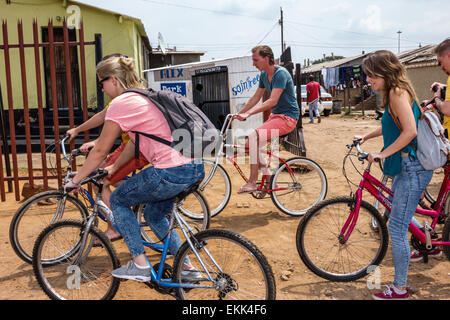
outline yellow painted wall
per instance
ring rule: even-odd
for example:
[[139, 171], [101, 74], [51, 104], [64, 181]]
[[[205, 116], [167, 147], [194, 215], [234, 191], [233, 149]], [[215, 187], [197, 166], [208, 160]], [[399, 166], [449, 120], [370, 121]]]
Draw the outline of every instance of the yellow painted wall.
[[[83, 20], [85, 41], [94, 41], [94, 35], [98, 33], [102, 34], [102, 41], [103, 55], [114, 53], [121, 53], [135, 59], [137, 70], [141, 75], [142, 67], [141, 36], [136, 21], [125, 17], [120, 20], [118, 15], [84, 5], [76, 4], [80, 9], [80, 15]], [[24, 0], [20, 3], [30, 3], [26, 5], [12, 4], [7, 5], [5, 1], [0, 1], [0, 20], [6, 20], [8, 24], [8, 38], [9, 44], [18, 44], [17, 20], [22, 19], [25, 43], [33, 43], [32, 21], [36, 17], [38, 24], [39, 41], [42, 42], [42, 27], [47, 27], [49, 19], [53, 19], [53, 27], [62, 27], [62, 20], [56, 21], [57, 16], [69, 18], [74, 12], [66, 13], [67, 7], [63, 6], [64, 1], [40, 1]], [[20, 68], [19, 49], [10, 49], [11, 71], [14, 109], [23, 109], [22, 84]], [[96, 96], [95, 52], [93, 44], [85, 47], [87, 85], [88, 97], [88, 108], [95, 108], [97, 103]], [[25, 53], [28, 93], [28, 103], [30, 108], [37, 108], [35, 61], [33, 48], [26, 48]], [[4, 51], [0, 49], [0, 83], [2, 91], [4, 109], [8, 109], [5, 69]], [[42, 91], [44, 107], [45, 102], [44, 67], [42, 49], [40, 49]], [[3, 35], [0, 31], [0, 44], [3, 44]], [[74, 5], [69, 0], [67, 6]], [[109, 101], [105, 95], [105, 104]], [[80, 39], [77, 32], [77, 41]], [[82, 66], [79, 60], [79, 69]]]

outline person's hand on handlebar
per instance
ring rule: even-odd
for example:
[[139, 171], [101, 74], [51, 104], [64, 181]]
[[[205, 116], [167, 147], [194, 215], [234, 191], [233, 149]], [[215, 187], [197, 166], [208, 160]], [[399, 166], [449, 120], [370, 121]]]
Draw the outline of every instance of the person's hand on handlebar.
[[68, 130], [67, 129], [66, 135], [70, 136], [69, 141], [70, 143], [78, 134], [77, 128], [73, 128]]
[[109, 166], [104, 168], [104, 171], [105, 169], [108, 173], [108, 176], [105, 178], [111, 178], [112, 175], [116, 172], [118, 168], [116, 168], [114, 164], [113, 164]]
[[362, 136], [356, 135], [358, 136], [354, 136], [353, 139], [354, 140], [360, 140], [359, 143], [361, 146], [366, 140], [365, 141], [364, 136]]
[[251, 115], [247, 113], [241, 113], [236, 115], [232, 118], [234, 119], [238, 119], [239, 121], [243, 121], [247, 120], [247, 118]]
[[72, 193], [78, 192], [81, 186], [80, 185], [75, 183], [71, 180], [65, 184], [64, 187], [64, 191], [67, 192], [74, 192]]
[[82, 152], [86, 154], [87, 153], [95, 146], [96, 142], [96, 140], [92, 141], [91, 141], [83, 144], [83, 145], [78, 149]]
[[368, 161], [372, 163], [376, 161], [379, 162], [380, 162], [384, 159], [384, 155], [383, 157], [382, 153], [376, 152], [370, 152], [367, 159], [368, 159]]

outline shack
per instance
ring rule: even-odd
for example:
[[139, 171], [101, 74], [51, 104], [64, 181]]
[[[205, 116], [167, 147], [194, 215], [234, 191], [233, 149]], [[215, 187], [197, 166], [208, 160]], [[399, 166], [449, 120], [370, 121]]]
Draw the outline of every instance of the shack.
[[[259, 83], [260, 72], [253, 66], [251, 56], [243, 56], [217, 60], [190, 63], [144, 70], [145, 77], [148, 82], [148, 87], [157, 90], [171, 90], [185, 96], [196, 104], [208, 117], [217, 128], [221, 128], [224, 117], [230, 113], [237, 113], [252, 96], [258, 87]], [[234, 121], [231, 139], [234, 143], [237, 138], [247, 135], [249, 131], [258, 127], [263, 123], [263, 114], [257, 114], [244, 122]]]

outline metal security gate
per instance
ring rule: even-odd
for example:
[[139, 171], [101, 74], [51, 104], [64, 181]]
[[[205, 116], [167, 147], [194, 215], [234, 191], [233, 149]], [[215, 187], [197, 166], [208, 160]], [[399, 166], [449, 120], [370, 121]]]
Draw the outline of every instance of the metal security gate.
[[192, 77], [193, 99], [194, 103], [201, 108], [215, 126], [220, 129], [225, 116], [230, 113], [229, 89], [228, 82], [228, 70], [226, 66], [217, 66], [219, 67], [214, 67], [196, 70], [194, 75]]
[[[86, 79], [85, 46], [95, 46], [96, 63], [101, 59], [101, 35], [96, 35], [95, 41], [84, 42], [84, 31], [82, 21], [78, 30], [78, 41], [74, 41], [74, 31], [69, 31], [66, 21], [62, 22], [64, 26], [55, 33], [53, 23], [49, 21], [43, 43], [39, 41], [39, 34], [37, 21], [33, 20], [33, 43], [24, 43], [23, 26], [20, 20], [17, 26], [18, 44], [10, 44], [8, 40], [8, 26], [4, 19], [2, 25], [3, 41], [0, 45], [4, 58], [6, 84], [1, 86], [3, 96], [7, 96], [7, 106], [0, 103], [2, 116], [4, 108], [8, 108], [8, 120], [0, 116], [1, 124], [2, 143], [0, 149], [0, 196], [2, 201], [6, 200], [5, 182], [7, 182], [10, 190], [12, 182], [16, 200], [20, 200], [19, 180], [28, 180], [30, 187], [34, 189], [34, 180], [43, 180], [43, 188], [48, 190], [48, 179], [57, 179], [58, 187], [62, 187], [61, 151], [59, 146], [60, 138], [60, 123], [63, 109], [68, 120], [67, 128], [74, 128], [74, 102], [78, 111], [82, 113], [82, 122], [88, 120], [88, 101]], [[46, 144], [54, 140], [56, 144], [56, 160], [57, 174], [50, 174], [47, 167], [46, 156]], [[32, 136], [38, 139], [40, 154], [42, 162], [42, 175], [33, 174], [32, 149]], [[26, 145], [27, 165], [28, 175], [19, 175], [17, 152], [17, 145], [24, 140]], [[12, 74], [20, 74], [23, 111], [13, 107], [18, 103], [13, 101]], [[27, 83], [27, 77], [34, 72], [37, 96], [37, 101], [29, 101]], [[26, 70], [25, 50], [33, 50], [35, 70]], [[16, 134], [18, 110], [23, 117], [23, 133]], [[74, 59], [70, 54], [79, 50], [79, 70], [73, 71]], [[41, 79], [41, 61], [46, 61], [44, 70], [49, 73], [43, 86]], [[20, 56], [20, 66], [11, 65], [11, 56]], [[51, 122], [50, 132], [46, 126], [43, 117], [49, 117]], [[45, 108], [42, 92], [43, 87], [47, 94], [45, 99], [50, 105]], [[36, 118], [30, 126], [31, 111]], [[84, 141], [89, 141], [89, 133], [85, 132]], [[98, 103], [103, 101], [103, 95], [97, 97]], [[9, 161], [10, 155], [12, 160], [12, 173]], [[6, 175], [2, 168], [5, 161]], [[60, 67], [57, 74], [56, 66]], [[71, 149], [75, 148], [72, 142]], [[55, 34], [59, 37], [55, 40]], [[60, 92], [64, 87], [64, 93]]]

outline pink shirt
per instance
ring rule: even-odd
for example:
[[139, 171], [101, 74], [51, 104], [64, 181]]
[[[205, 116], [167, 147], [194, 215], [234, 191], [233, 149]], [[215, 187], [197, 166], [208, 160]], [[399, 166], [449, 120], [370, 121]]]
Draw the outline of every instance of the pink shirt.
[[[123, 132], [128, 132], [131, 140], [135, 143], [135, 134], [129, 131], [139, 131], [157, 136], [169, 141], [173, 141], [169, 125], [164, 116], [154, 104], [145, 97], [136, 93], [125, 93], [113, 99], [106, 113], [105, 121], [112, 121], [118, 124]], [[140, 135], [140, 151], [151, 164], [156, 168], [169, 168], [183, 165], [192, 161], [192, 159], [186, 158], [179, 152], [164, 144], [147, 137]]]

